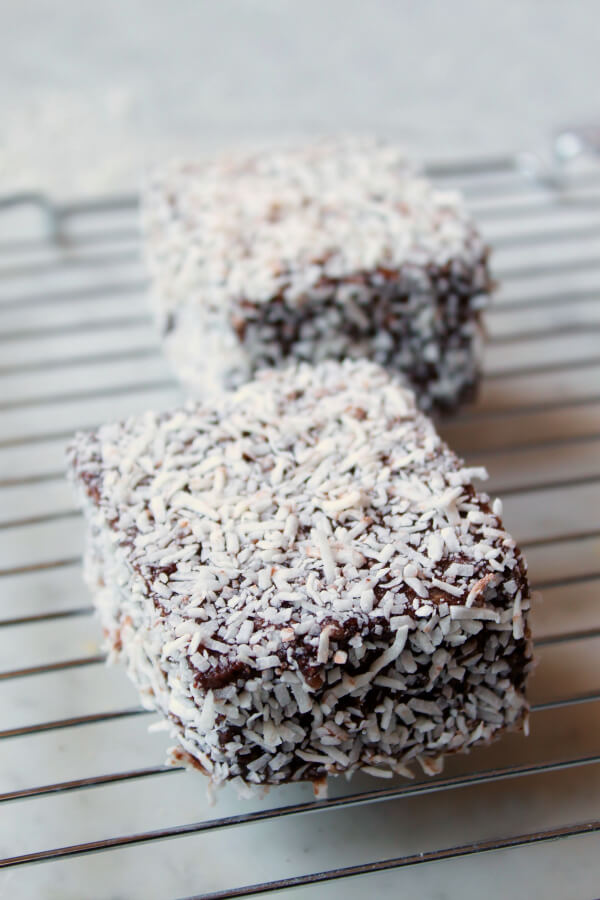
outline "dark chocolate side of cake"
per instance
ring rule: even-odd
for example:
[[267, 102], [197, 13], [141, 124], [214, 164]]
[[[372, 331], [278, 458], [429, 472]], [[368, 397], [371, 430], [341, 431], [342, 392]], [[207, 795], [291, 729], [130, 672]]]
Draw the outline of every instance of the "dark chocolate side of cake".
[[[377, 269], [340, 280], [323, 278], [303, 303], [287, 304], [284, 291], [266, 303], [257, 304], [242, 298], [233, 307], [229, 321], [250, 361], [250, 372], [299, 360], [314, 363], [326, 358], [337, 360], [365, 357], [391, 370], [400, 372], [417, 395], [422, 408], [448, 413], [475, 397], [480, 376], [477, 343], [481, 336], [481, 301], [493, 288], [487, 265], [488, 249], [484, 248], [479, 264], [473, 268], [455, 260], [443, 266], [404, 267], [399, 270]], [[436, 385], [453, 384], [452, 390], [436, 390]], [[344, 302], [339, 302], [340, 288], [344, 289]], [[173, 331], [173, 315], [167, 332]]]

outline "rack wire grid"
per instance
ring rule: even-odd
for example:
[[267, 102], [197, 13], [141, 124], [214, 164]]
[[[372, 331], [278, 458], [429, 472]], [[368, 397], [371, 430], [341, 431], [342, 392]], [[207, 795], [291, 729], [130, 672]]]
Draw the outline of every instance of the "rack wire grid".
[[147, 308], [145, 275], [139, 256], [135, 197], [109, 197], [57, 207], [39, 194], [8, 197], [0, 223], [0, 772], [0, 895], [9, 897], [106, 898], [238, 897], [271, 893], [311, 897], [365, 896], [474, 897], [588, 897], [597, 896], [600, 882], [600, 615], [597, 607], [600, 566], [600, 164], [576, 165], [564, 179], [533, 179], [510, 157], [433, 166], [438, 182], [461, 188], [493, 249], [493, 268], [500, 287], [486, 318], [485, 374], [478, 403], [441, 427], [445, 439], [471, 463], [485, 463], [491, 472], [489, 490], [504, 497], [506, 522], [527, 553], [533, 585], [545, 596], [533, 616], [538, 665], [531, 687], [531, 736], [509, 735], [492, 746], [449, 761], [441, 777], [380, 782], [365, 776], [332, 784], [330, 800], [315, 801], [308, 786], [287, 785], [249, 802], [224, 789], [215, 808], [207, 803], [204, 780], [198, 773], [164, 767], [165, 736], [147, 730], [156, 717], [142, 709], [121, 667], [104, 668], [100, 633], [81, 579], [82, 522], [63, 474], [64, 443], [74, 431], [147, 408], [169, 406], [182, 398], [162, 358]]

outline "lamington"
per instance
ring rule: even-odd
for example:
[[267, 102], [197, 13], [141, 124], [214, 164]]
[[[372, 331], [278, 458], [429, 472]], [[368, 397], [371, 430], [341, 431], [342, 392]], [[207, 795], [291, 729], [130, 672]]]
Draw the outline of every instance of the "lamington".
[[442, 756], [490, 741], [506, 730], [526, 727], [529, 709], [524, 689], [533, 658], [528, 617], [530, 597], [525, 560], [501, 522], [501, 504], [472, 486], [486, 471], [468, 467], [443, 443], [430, 420], [416, 408], [413, 394], [377, 364], [362, 360], [266, 370], [218, 403], [198, 402], [176, 411], [145, 414], [77, 436], [69, 447], [70, 470], [89, 524], [85, 573], [101, 618], [110, 655], [123, 660], [146, 708], [159, 711], [175, 743], [170, 760], [198, 767], [217, 785], [232, 780], [242, 789], [300, 780], [322, 785], [327, 776], [360, 771], [385, 778], [408, 773], [417, 761], [428, 774], [440, 771]]
[[143, 204], [143, 232], [152, 285], [151, 298], [168, 359], [188, 389], [197, 396], [240, 385], [263, 367], [281, 367], [297, 360], [317, 363], [326, 359], [367, 358], [402, 374], [415, 392], [422, 410], [452, 410], [473, 396], [478, 382], [481, 335], [480, 312], [491, 290], [486, 247], [457, 193], [439, 190], [414, 170], [398, 146], [366, 138], [326, 139], [293, 148], [224, 154], [196, 162], [172, 161], [149, 178]]

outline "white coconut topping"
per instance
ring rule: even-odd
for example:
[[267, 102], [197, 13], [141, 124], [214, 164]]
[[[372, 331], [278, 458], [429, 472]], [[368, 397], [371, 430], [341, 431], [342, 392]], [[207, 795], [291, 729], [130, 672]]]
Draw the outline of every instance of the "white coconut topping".
[[472, 225], [459, 193], [435, 189], [427, 179], [418, 176], [399, 146], [364, 138], [348, 138], [340, 140], [323, 140], [295, 148], [256, 153], [226, 154], [197, 162], [175, 161], [155, 173], [149, 186], [148, 228], [164, 226], [161, 215], [169, 220], [167, 239], [174, 251], [184, 249], [176, 244], [183, 235], [193, 242], [193, 255], [181, 254], [181, 262], [190, 267], [203, 266], [205, 301], [218, 306], [240, 296], [258, 303], [268, 302], [284, 289], [288, 301], [297, 302], [325, 276], [338, 279], [376, 268], [397, 268], [405, 264], [429, 262], [441, 266], [451, 260], [476, 257], [471, 246]]
[[147, 706], [164, 711], [179, 745], [175, 758], [200, 763], [215, 783], [240, 778], [248, 784], [322, 778], [325, 774], [359, 769], [401, 772], [408, 763], [459, 749], [521, 722], [527, 708], [522, 686], [531, 656], [527, 618], [529, 595], [524, 561], [484, 494], [477, 494], [461, 461], [442, 443], [430, 421], [415, 409], [413, 397], [378, 366], [364, 361], [266, 372], [216, 406], [194, 406], [171, 413], [149, 413], [77, 438], [69, 450], [71, 465], [90, 523], [86, 569], [113, 653], [122, 654]]

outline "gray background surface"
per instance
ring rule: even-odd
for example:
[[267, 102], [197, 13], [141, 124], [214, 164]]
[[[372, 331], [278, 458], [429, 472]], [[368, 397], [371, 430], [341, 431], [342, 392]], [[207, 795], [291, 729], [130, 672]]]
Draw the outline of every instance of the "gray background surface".
[[555, 125], [600, 114], [596, 95], [600, 72], [598, 45], [599, 4], [593, 0], [566, 2], [531, 0], [453, 0], [449, 2], [395, 0], [178, 0], [172, 3], [143, 0], [104, 0], [100, 3], [82, 3], [77, 0], [1, 0], [0, 31], [3, 37], [0, 88], [0, 187], [41, 186], [63, 195], [134, 186], [141, 167], [172, 152], [300, 134], [360, 130], [402, 138], [411, 152], [433, 156], [540, 146]]

